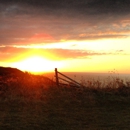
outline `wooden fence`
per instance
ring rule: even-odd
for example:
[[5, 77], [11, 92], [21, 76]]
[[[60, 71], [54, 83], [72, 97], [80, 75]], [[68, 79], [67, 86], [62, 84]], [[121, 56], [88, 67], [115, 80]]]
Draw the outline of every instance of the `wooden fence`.
[[[56, 78], [56, 85], [59, 86], [64, 84], [64, 85], [68, 85], [66, 83], [68, 83], [70, 86], [76, 86], [79, 87], [81, 86], [84, 87], [83, 85], [72, 79], [70, 77], [67, 76], [57, 70], [57, 68], [55, 68], [55, 78]], [[60, 81], [63, 81], [64, 83], [62, 83]], [[59, 77], [59, 76], [62, 76], [62, 77]], [[63, 78], [62, 77], [63, 77]]]

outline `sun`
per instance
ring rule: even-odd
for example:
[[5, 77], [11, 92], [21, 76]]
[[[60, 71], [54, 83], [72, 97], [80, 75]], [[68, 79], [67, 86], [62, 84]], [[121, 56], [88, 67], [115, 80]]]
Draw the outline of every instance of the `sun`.
[[55, 61], [52, 61], [44, 58], [40, 56], [31, 56], [27, 58], [26, 58], [21, 61], [13, 63], [13, 67], [16, 67], [24, 71], [26, 71], [34, 73], [39, 73], [53, 71], [55, 67], [59, 67], [60, 65], [61, 64]]

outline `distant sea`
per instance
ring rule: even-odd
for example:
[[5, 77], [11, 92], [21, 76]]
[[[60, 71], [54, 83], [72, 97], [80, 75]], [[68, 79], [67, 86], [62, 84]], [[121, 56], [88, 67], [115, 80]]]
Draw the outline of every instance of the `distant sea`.
[[[129, 81], [130, 81], [130, 74], [125, 74], [111, 73], [97, 73], [83, 72], [60, 72], [63, 74], [67, 76], [80, 83], [84, 80], [87, 81], [93, 81], [97, 80], [99, 81], [112, 80], [118, 78], [118, 79], [122, 79], [124, 82]], [[51, 79], [55, 80], [55, 73], [46, 73], [45, 76]], [[58, 76], [62, 77], [61, 75]]]

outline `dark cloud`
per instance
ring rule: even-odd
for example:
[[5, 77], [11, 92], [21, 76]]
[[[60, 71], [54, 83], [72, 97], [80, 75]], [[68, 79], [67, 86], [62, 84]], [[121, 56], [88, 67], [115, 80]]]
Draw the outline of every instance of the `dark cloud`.
[[129, 13], [130, 9], [130, 1], [128, 0], [81, 0], [83, 1], [75, 0], [5, 0], [1, 2], [3, 3], [10, 4], [23, 4], [25, 6], [31, 6], [35, 8], [40, 8], [45, 9], [45, 7], [48, 11], [51, 10], [57, 10], [57, 11], [61, 9], [62, 10], [66, 10], [73, 11], [73, 10], [80, 13], [89, 14], [99, 14], [113, 13]]
[[0, 45], [10, 45], [16, 44], [21, 45], [30, 44], [49, 43], [60, 42], [61, 39], [70, 40], [82, 40], [108, 38], [118, 38], [127, 37], [130, 32], [130, 0], [81, 0], [83, 1], [77, 0], [5, 0], [0, 3]]

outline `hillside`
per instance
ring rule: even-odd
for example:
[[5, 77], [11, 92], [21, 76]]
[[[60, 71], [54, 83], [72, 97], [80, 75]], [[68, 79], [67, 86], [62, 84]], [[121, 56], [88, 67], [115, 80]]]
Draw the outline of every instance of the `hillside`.
[[129, 115], [130, 107], [130, 87], [128, 86], [113, 88], [109, 83], [107, 88], [94, 87], [90, 86], [83, 88], [79, 88], [68, 86], [56, 86], [54, 82], [48, 78], [41, 75], [34, 75], [27, 73], [25, 73], [17, 69], [13, 68], [6, 68], [0, 67], [0, 101], [0, 130], [15, 129], [23, 130], [24, 129], [28, 129], [35, 130], [33, 129], [56, 130], [87, 130], [85, 129], [93, 130], [124, 129], [130, 129], [130, 113]]
[[[29, 96], [31, 92], [34, 92], [34, 94], [36, 90], [41, 91], [39, 90], [38, 90], [40, 87], [41, 89], [47, 87], [45, 86], [50, 86], [55, 83], [52, 80], [45, 76], [41, 75], [34, 75], [27, 72], [24, 72], [16, 68], [6, 67], [0, 67], [0, 98], [11, 96], [20, 95], [25, 96], [28, 92]], [[34, 96], [33, 94], [32, 96]], [[8, 94], [9, 93], [11, 94]]]
[[14, 75], [20, 76], [25, 74], [24, 73], [24, 72], [16, 68], [6, 67], [0, 67], [0, 76]]

